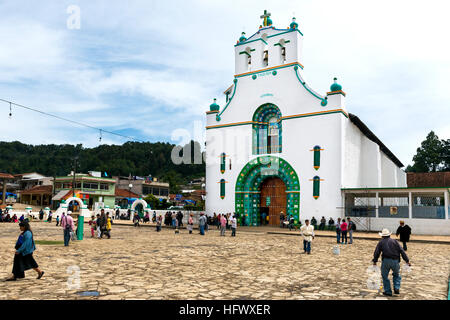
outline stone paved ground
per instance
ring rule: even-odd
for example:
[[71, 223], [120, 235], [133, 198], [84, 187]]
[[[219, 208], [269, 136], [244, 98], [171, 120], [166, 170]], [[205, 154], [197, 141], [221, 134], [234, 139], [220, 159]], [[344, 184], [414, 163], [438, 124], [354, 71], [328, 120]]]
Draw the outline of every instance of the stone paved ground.
[[[35, 272], [31, 270], [26, 273], [27, 278], [14, 282], [0, 282], [0, 299], [298, 299], [386, 299], [379, 292], [367, 289], [367, 271], [376, 242], [368, 240], [358, 240], [355, 244], [342, 247], [340, 255], [333, 255], [332, 249], [335, 244], [332, 238], [316, 238], [313, 244], [313, 253], [309, 255], [300, 254], [300, 237], [281, 235], [272, 235], [256, 232], [240, 232], [236, 238], [231, 238], [229, 230], [226, 237], [220, 237], [217, 230], [210, 231], [203, 238], [195, 232], [190, 236], [185, 229], [178, 235], [168, 228], [157, 234], [153, 228], [136, 228], [125, 226], [114, 226], [111, 240], [86, 239], [71, 244], [69, 248], [59, 245], [39, 245], [34, 257], [46, 273], [42, 280], [37, 280]], [[411, 243], [408, 251], [414, 270], [403, 278], [400, 296], [392, 299], [446, 299], [449, 273], [450, 245]], [[15, 241], [19, 232], [17, 224], [0, 224], [0, 279], [7, 277], [12, 267]], [[46, 223], [39, 222], [32, 225], [36, 240], [62, 240], [62, 229]], [[68, 288], [67, 283], [70, 276], [66, 269], [71, 266], [80, 266], [80, 289]], [[100, 297], [82, 297], [76, 293], [82, 291], [99, 291]], [[86, 224], [85, 235], [90, 234]]]

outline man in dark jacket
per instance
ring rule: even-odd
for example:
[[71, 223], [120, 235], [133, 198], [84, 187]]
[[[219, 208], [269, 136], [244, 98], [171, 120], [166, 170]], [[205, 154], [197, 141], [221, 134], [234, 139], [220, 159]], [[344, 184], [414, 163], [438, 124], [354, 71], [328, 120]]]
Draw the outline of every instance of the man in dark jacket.
[[411, 233], [411, 228], [407, 225], [405, 225], [404, 221], [400, 221], [400, 225], [397, 230], [396, 232], [397, 238], [400, 234], [400, 240], [403, 244], [403, 248], [406, 252], [407, 251], [407, 247], [406, 242], [409, 242]]
[[390, 281], [388, 276], [391, 269], [393, 273], [394, 293], [399, 295], [400, 291], [401, 278], [400, 273], [400, 254], [402, 257], [409, 266], [411, 266], [409, 259], [405, 252], [401, 247], [398, 241], [397, 241], [389, 237], [391, 234], [388, 229], [384, 229], [379, 234], [382, 238], [379, 242], [376, 248], [374, 254], [373, 263], [375, 266], [381, 253], [382, 259], [381, 271], [383, 282], [383, 286], [384, 290], [383, 294], [387, 296], [392, 296]]
[[105, 235], [106, 233], [106, 218], [104, 209], [101, 209], [101, 213], [98, 222], [99, 222], [98, 226], [100, 227], [100, 238], [102, 238], [104, 233]]

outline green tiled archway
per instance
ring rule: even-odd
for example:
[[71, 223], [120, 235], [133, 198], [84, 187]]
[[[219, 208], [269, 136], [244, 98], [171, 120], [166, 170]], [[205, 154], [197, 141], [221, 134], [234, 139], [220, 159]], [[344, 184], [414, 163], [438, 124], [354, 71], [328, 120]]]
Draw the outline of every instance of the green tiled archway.
[[282, 179], [286, 186], [287, 200], [287, 215], [293, 214], [296, 225], [299, 220], [300, 187], [298, 177], [295, 171], [288, 162], [278, 157], [270, 156], [262, 156], [252, 160], [244, 166], [237, 179], [236, 184], [235, 206], [240, 222], [242, 222], [242, 217], [246, 216], [246, 225], [251, 225], [255, 226], [259, 225], [260, 203], [260, 185], [266, 178], [275, 177]]

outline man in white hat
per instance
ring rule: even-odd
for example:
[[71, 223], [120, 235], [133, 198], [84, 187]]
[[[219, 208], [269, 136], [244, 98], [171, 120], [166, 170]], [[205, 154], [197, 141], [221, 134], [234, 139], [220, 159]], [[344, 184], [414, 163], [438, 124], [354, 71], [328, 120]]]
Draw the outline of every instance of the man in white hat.
[[389, 237], [391, 234], [389, 230], [385, 228], [379, 234], [382, 238], [379, 242], [376, 248], [374, 254], [373, 263], [375, 266], [381, 253], [382, 259], [381, 271], [383, 282], [383, 286], [384, 290], [383, 294], [387, 296], [392, 296], [390, 281], [388, 277], [390, 270], [392, 270], [393, 274], [394, 293], [399, 295], [400, 291], [401, 277], [399, 272], [400, 270], [400, 254], [402, 257], [409, 266], [411, 266], [409, 259], [402, 247], [400, 246], [399, 242]]
[[69, 246], [70, 234], [75, 228], [74, 222], [72, 217], [71, 216], [72, 212], [68, 210], [67, 215], [63, 216], [61, 220], [61, 227], [63, 228], [64, 234], [64, 244], [65, 246]]

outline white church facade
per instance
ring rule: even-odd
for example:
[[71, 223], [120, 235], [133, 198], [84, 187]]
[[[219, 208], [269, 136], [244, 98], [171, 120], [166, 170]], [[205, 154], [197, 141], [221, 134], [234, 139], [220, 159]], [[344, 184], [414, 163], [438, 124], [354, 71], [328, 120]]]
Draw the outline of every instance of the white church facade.
[[225, 92], [226, 98], [222, 107], [214, 101], [206, 115], [206, 214], [237, 212], [240, 223], [244, 218], [246, 225], [260, 225], [262, 215], [267, 214], [271, 225], [279, 224], [280, 214], [293, 215], [296, 222], [314, 217], [319, 220], [322, 216], [335, 218], [343, 216], [344, 198], [343, 188], [358, 188], [406, 187], [406, 173], [401, 169], [403, 165], [395, 156], [362, 122], [358, 117], [348, 112], [345, 100], [346, 95], [339, 84], [333, 83], [329, 92], [322, 94], [316, 92], [305, 82], [302, 62], [303, 35], [294, 19], [288, 29], [273, 28], [269, 15], [264, 14], [264, 23], [257, 32], [248, 38], [243, 34], [235, 46], [235, 74], [232, 86]]

